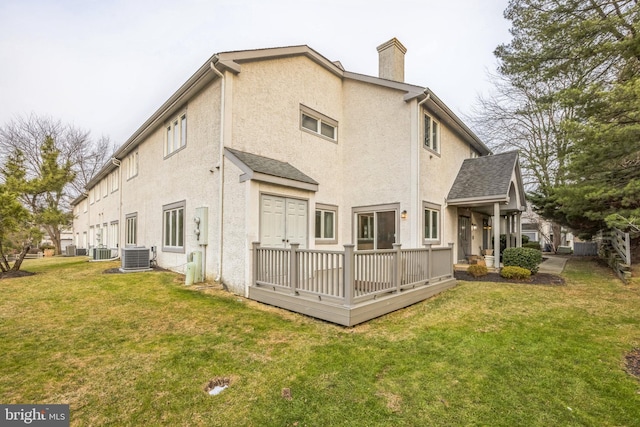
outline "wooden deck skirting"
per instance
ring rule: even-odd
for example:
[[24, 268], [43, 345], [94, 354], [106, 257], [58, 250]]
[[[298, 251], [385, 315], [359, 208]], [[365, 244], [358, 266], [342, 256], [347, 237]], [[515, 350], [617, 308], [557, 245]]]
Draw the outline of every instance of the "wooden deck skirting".
[[344, 251], [330, 251], [299, 249], [299, 244], [292, 244], [289, 249], [263, 248], [256, 241], [253, 245], [253, 281], [248, 293], [250, 299], [346, 326], [352, 326], [419, 302], [456, 285], [453, 270], [453, 244], [440, 248], [432, 248], [430, 244], [423, 248], [402, 250], [400, 244], [395, 244], [393, 250], [355, 251], [353, 245], [344, 245]]

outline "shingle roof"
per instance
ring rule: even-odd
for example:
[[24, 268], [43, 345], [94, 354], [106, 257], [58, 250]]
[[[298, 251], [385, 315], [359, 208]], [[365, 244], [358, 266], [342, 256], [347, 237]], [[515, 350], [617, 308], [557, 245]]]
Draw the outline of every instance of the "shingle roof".
[[226, 147], [226, 150], [230, 152], [254, 172], [297, 181], [312, 184], [317, 184], [319, 183], [290, 164], [288, 163], [258, 155], [244, 152]]
[[473, 198], [478, 198], [494, 196], [507, 196], [509, 192], [513, 172], [518, 160], [518, 151], [509, 152], [469, 159], [464, 161], [447, 197], [448, 201]]

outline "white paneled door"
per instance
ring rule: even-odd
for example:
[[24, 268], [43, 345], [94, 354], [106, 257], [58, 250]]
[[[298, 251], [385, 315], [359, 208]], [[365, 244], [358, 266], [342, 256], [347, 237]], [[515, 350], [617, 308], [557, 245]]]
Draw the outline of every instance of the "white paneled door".
[[292, 243], [299, 243], [301, 248], [307, 248], [308, 216], [308, 208], [307, 201], [276, 196], [268, 195], [261, 195], [260, 237], [261, 245], [267, 247], [278, 247], [283, 248], [288, 247]]

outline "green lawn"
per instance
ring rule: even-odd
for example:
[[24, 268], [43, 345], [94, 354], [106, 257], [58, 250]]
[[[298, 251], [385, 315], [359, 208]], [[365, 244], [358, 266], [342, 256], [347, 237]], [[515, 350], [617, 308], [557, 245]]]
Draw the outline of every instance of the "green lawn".
[[[117, 264], [89, 263], [80, 258], [56, 258], [25, 261], [24, 269], [38, 273], [30, 277], [0, 280], [0, 403], [69, 403], [72, 426], [429, 426], [485, 425], [490, 426], [640, 426], [640, 380], [625, 373], [625, 354], [640, 346], [640, 281], [625, 286], [607, 270], [592, 261], [570, 260], [565, 273], [566, 287], [466, 282], [432, 299], [353, 328], [340, 327], [256, 303], [220, 290], [201, 291], [184, 287], [180, 276], [171, 273], [101, 274]], [[215, 397], [203, 391], [211, 378], [229, 378], [231, 386]], [[284, 388], [290, 389], [292, 400], [281, 397]]]

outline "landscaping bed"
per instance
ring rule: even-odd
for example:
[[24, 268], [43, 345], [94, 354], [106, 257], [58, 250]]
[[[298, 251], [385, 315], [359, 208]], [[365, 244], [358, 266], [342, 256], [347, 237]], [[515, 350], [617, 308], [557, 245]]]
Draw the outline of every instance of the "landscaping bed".
[[515, 283], [538, 285], [551, 285], [553, 286], [564, 285], [564, 279], [561, 277], [553, 274], [545, 273], [539, 273], [531, 276], [529, 279], [525, 280], [507, 279], [502, 277], [496, 272], [491, 272], [484, 276], [475, 277], [464, 271], [455, 271], [453, 276], [458, 280], [481, 282]]

